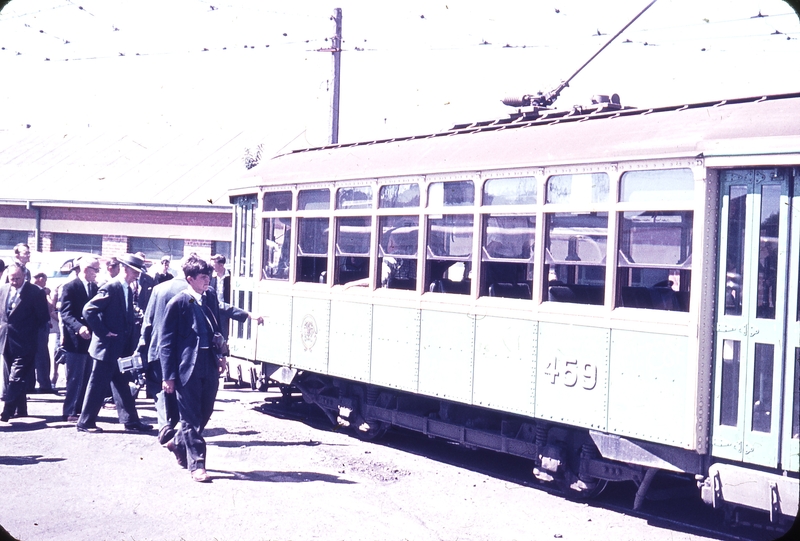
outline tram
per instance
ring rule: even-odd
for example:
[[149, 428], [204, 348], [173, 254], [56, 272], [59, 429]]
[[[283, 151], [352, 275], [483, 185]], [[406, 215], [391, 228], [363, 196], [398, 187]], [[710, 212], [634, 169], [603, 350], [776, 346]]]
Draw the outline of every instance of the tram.
[[232, 360], [243, 365], [255, 388], [278, 382], [298, 390], [332, 419], [368, 439], [394, 425], [474, 447], [530, 458], [535, 479], [580, 496], [593, 496], [609, 482], [632, 481], [638, 486], [634, 507], [640, 507], [656, 474], [696, 477], [699, 499], [729, 514], [765, 512], [773, 523], [788, 525], [798, 513], [800, 436], [800, 93], [644, 109], [621, 106], [617, 97], [561, 112], [531, 104], [504, 119], [459, 125], [440, 133], [301, 150], [278, 156], [251, 169], [229, 193], [234, 208], [233, 299], [239, 306], [268, 316], [263, 327], [235, 323], [231, 335]]

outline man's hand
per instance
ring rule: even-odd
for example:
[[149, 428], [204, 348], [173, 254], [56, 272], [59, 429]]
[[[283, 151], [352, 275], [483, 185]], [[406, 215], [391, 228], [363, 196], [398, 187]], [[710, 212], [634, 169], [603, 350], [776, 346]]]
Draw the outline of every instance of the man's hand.
[[227, 368], [227, 362], [226, 357], [220, 357], [217, 362], [218, 364], [218, 370], [219, 374], [223, 374]]
[[263, 325], [264, 323], [264, 317], [251, 313], [247, 314], [251, 320], [256, 321], [258, 325]]
[[162, 383], [162, 388], [167, 394], [171, 394], [174, 393], [175, 389], [175, 384], [174, 380], [164, 380]]
[[78, 334], [82, 339], [90, 339], [92, 334], [90, 330], [87, 326], [84, 325], [79, 329]]

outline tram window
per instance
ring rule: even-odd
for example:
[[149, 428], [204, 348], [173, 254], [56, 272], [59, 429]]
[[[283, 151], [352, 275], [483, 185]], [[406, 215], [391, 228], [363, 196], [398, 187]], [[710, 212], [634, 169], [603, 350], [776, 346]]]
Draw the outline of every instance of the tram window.
[[778, 281], [778, 260], [779, 216], [781, 193], [781, 185], [764, 185], [761, 189], [760, 227], [758, 260], [758, 277], [756, 307], [756, 317], [760, 319], [775, 319], [776, 311], [776, 293]]
[[391, 185], [385, 185], [380, 188], [379, 197], [379, 208], [406, 208], [419, 207], [420, 201], [420, 193], [418, 184], [395, 184]]
[[532, 215], [512, 216], [489, 215], [484, 217], [483, 241], [481, 258], [483, 262], [482, 269], [481, 296], [488, 296], [527, 299], [532, 299], [533, 252], [535, 236], [535, 227], [536, 217]]
[[264, 192], [263, 208], [263, 212], [288, 211], [292, 210], [292, 193], [289, 191], [284, 191], [280, 192]]
[[755, 343], [755, 357], [752, 406], [752, 431], [771, 433], [772, 412], [774, 355], [774, 344]]
[[291, 262], [289, 257], [291, 238], [291, 217], [285, 217], [264, 219], [264, 240], [262, 270], [263, 279], [289, 280]]
[[483, 189], [483, 205], [512, 205], [537, 204], [537, 180], [533, 177], [516, 177], [514, 178], [500, 178], [487, 180]]
[[234, 261], [236, 262], [234, 270], [237, 276], [248, 277], [254, 277], [254, 265], [253, 256], [256, 239], [254, 234], [255, 228], [255, 210], [257, 206], [257, 196], [253, 195], [247, 195], [234, 198]]
[[590, 213], [552, 213], [546, 215], [545, 260], [544, 274], [548, 277], [544, 292], [548, 300], [558, 302], [598, 305], [604, 304], [605, 286], [605, 272], [608, 218], [608, 213], [604, 212]]
[[327, 283], [327, 266], [329, 223], [328, 218], [298, 218], [298, 231], [297, 260], [298, 269], [297, 280], [301, 282]]
[[359, 187], [341, 188], [337, 190], [336, 209], [372, 209], [372, 189], [369, 185]]
[[670, 169], [666, 170], [634, 171], [624, 173], [621, 178], [620, 195], [620, 202], [651, 202], [678, 201], [691, 202], [694, 196], [694, 178], [691, 169]]
[[746, 204], [747, 186], [733, 185], [730, 189], [728, 199], [729, 203], [728, 217], [726, 251], [726, 270], [725, 315], [742, 316], [742, 305], [744, 277], [745, 241], [745, 231], [747, 220], [747, 208]]
[[330, 189], [315, 189], [313, 190], [303, 190], [298, 193], [298, 210], [325, 210], [330, 209]]
[[546, 202], [552, 204], [571, 204], [575, 205], [607, 202], [609, 198], [610, 188], [609, 176], [605, 173], [593, 173], [589, 174], [577, 174], [555, 175], [548, 178]]
[[474, 205], [474, 185], [472, 181], [455, 181], [451, 182], [434, 182], [430, 184], [428, 191], [428, 207], [435, 207], [470, 206]]
[[732, 340], [724, 339], [722, 346], [722, 365], [720, 403], [720, 425], [729, 426], [737, 426], [738, 422], [739, 387], [741, 342], [737, 340]]
[[344, 284], [369, 278], [369, 259], [372, 224], [371, 217], [343, 217], [336, 220], [336, 271], [335, 284]]
[[620, 213], [620, 225], [617, 278], [618, 282], [616, 306], [628, 307], [685, 312], [689, 310], [691, 274], [693, 213], [689, 211], [634, 211]]
[[379, 253], [378, 264], [380, 271], [380, 281], [381, 287], [392, 289], [417, 290], [418, 230], [419, 216], [381, 216], [379, 224]]
[[471, 286], [470, 263], [472, 252], [473, 226], [473, 215], [446, 215], [437, 217], [428, 217], [428, 240], [426, 264], [426, 281], [429, 291], [469, 295]]

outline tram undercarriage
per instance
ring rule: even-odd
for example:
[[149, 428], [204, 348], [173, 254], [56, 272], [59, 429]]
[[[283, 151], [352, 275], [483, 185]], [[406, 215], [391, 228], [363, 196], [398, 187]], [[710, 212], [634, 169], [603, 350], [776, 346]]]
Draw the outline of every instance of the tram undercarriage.
[[[349, 428], [356, 437], [370, 441], [381, 438], [391, 426], [403, 428], [452, 442], [470, 449], [484, 449], [528, 459], [533, 462], [532, 473], [537, 482], [574, 498], [589, 499], [600, 495], [609, 482], [632, 481], [637, 487], [633, 508], [638, 510], [644, 502], [656, 474], [661, 469], [604, 458], [588, 430], [530, 419], [429, 397], [414, 395], [387, 388], [364, 384], [308, 372], [296, 372], [291, 369], [262, 365], [262, 376], [252, 376], [262, 382], [262, 390], [275, 383], [285, 396], [297, 389], [306, 403], [317, 405], [334, 425]], [[268, 372], [280, 381], [267, 377]]]

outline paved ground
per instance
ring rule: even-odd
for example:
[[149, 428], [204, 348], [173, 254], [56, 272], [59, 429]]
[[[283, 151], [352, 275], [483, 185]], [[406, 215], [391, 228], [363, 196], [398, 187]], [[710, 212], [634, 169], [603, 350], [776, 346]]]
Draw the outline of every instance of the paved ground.
[[[591, 540], [692, 540], [704, 538], [655, 526], [642, 519], [564, 499], [545, 492], [385, 445], [366, 443], [331, 429], [260, 412], [266, 394], [226, 388], [219, 393], [217, 408], [207, 431], [210, 484], [197, 484], [150, 435], [123, 432], [112, 409], [102, 412], [103, 434], [78, 433], [73, 425], [60, 421], [61, 396], [33, 395], [28, 409], [32, 417], [0, 425], [0, 524], [18, 540], [245, 540], [268, 539], [293, 540]], [[145, 421], [155, 422], [152, 401], [139, 399], [139, 409]]]

